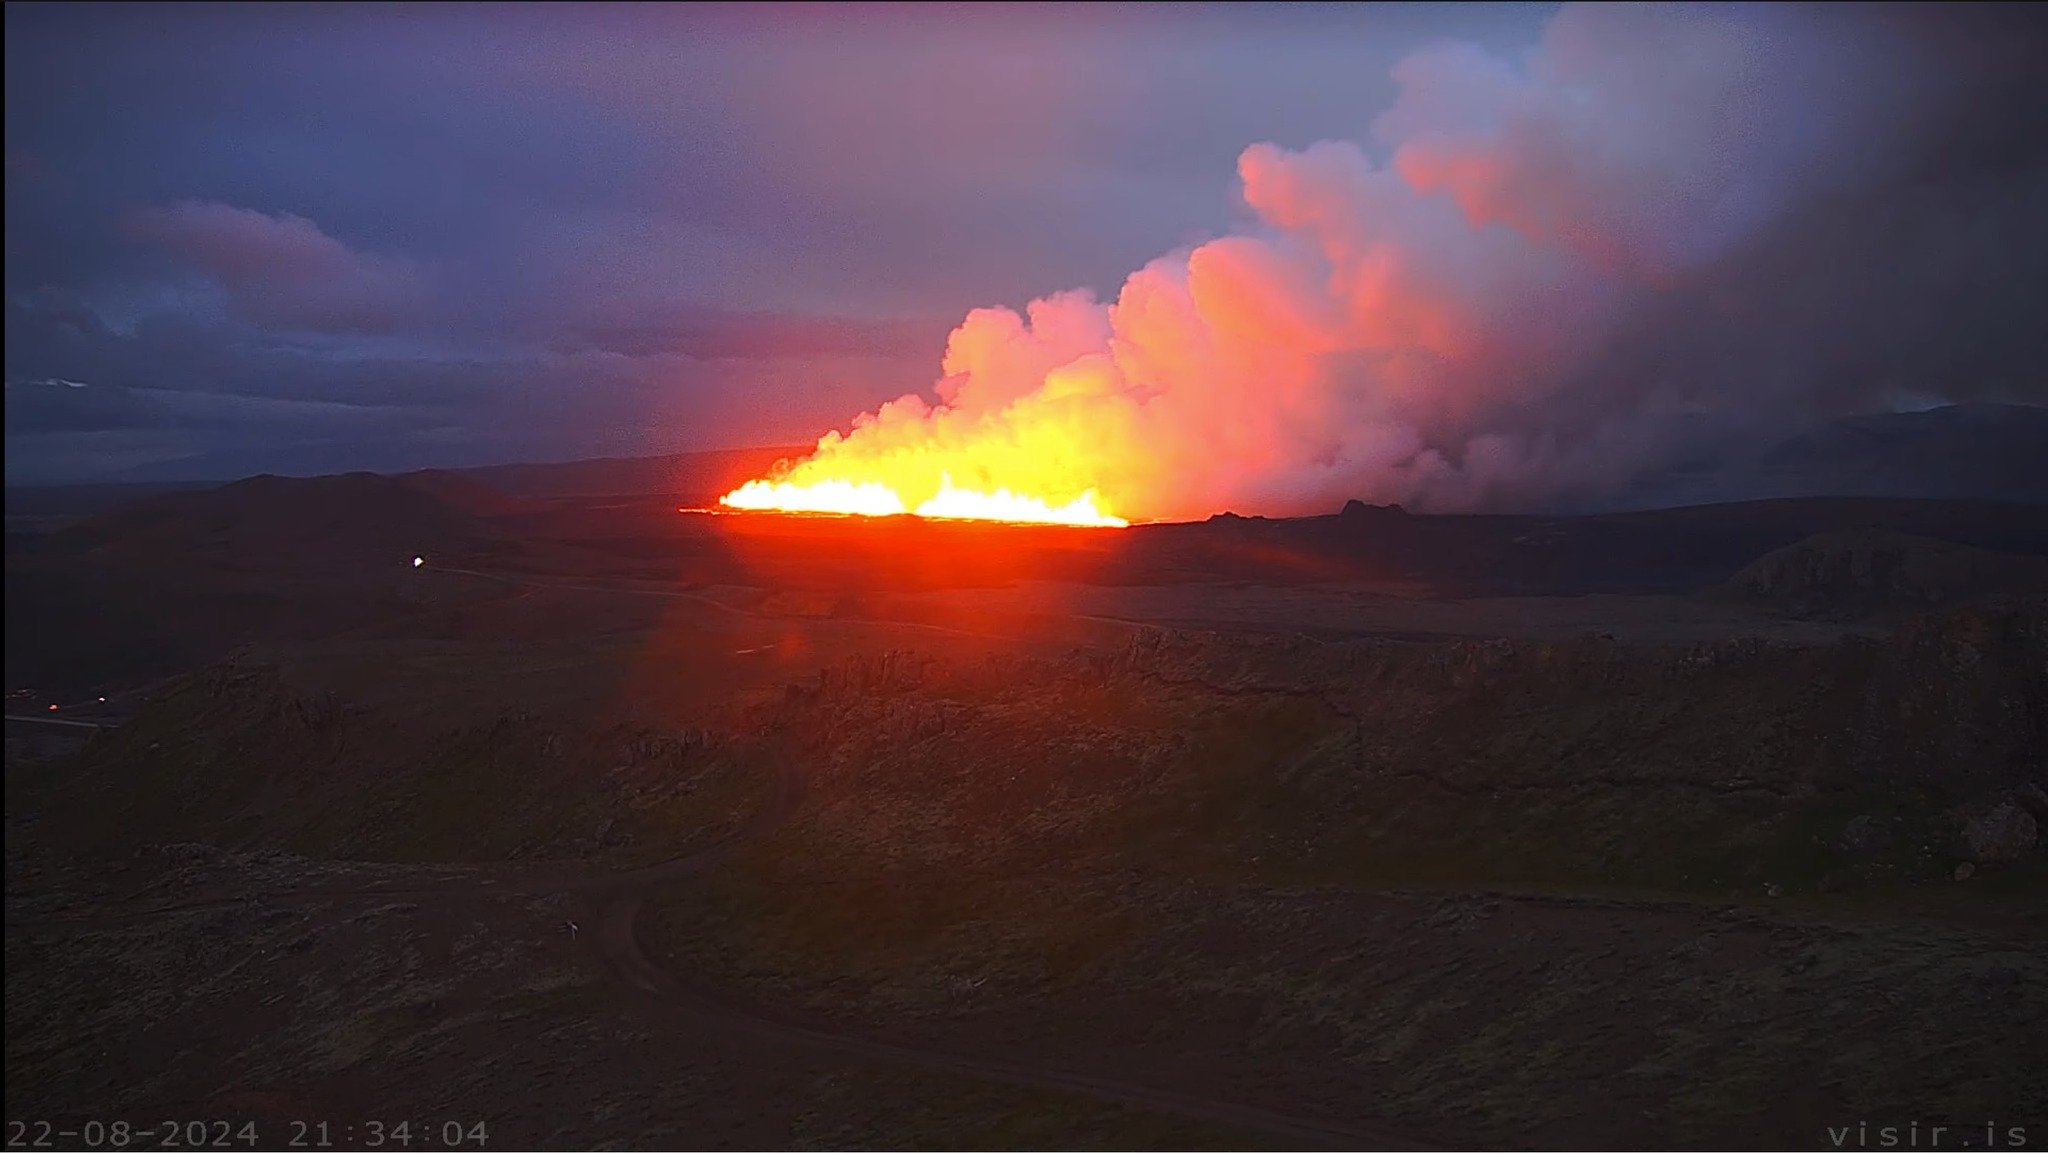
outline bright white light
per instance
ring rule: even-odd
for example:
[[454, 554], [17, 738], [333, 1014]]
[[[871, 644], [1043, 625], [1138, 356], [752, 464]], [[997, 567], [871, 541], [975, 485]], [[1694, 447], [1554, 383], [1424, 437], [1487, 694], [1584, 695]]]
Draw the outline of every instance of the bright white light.
[[424, 558], [416, 555], [412, 560], [411, 564], [413, 568], [418, 568], [424, 565]]

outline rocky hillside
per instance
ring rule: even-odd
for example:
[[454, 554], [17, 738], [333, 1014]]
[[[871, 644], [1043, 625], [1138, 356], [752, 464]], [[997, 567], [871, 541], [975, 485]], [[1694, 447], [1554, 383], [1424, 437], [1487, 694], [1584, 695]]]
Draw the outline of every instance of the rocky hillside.
[[369, 707], [293, 688], [274, 667], [227, 664], [170, 683], [130, 722], [103, 735], [78, 756], [39, 768], [8, 787], [46, 839], [82, 852], [120, 855], [146, 843], [199, 842], [241, 849], [286, 851], [318, 857], [394, 861], [470, 861], [661, 854], [745, 816], [763, 779], [746, 751], [704, 732], [660, 733], [614, 725], [575, 726], [516, 707], [448, 713], [436, 708]]
[[1884, 612], [1910, 612], [1990, 595], [2048, 592], [2048, 562], [2041, 558], [2001, 554], [1929, 538], [1867, 529], [1821, 533], [1762, 556], [1739, 571], [1727, 584], [1732, 593], [1800, 616], [1851, 619]]
[[[1258, 639], [1159, 629], [1087, 650], [877, 651], [749, 690], [691, 731], [634, 726], [568, 707], [508, 708], [501, 692], [326, 695], [282, 667], [228, 664], [165, 687], [135, 720], [67, 760], [9, 767], [10, 882], [90, 861], [123, 863], [99, 886], [195, 906], [181, 938], [157, 921], [9, 946], [10, 999], [32, 1006], [11, 1061], [48, 1086], [137, 1025], [135, 1006], [273, 1006], [280, 991], [312, 991], [241, 1037], [197, 1011], [147, 1068], [239, 1088], [266, 1039], [348, 1040], [327, 1067], [291, 1048], [255, 1067], [281, 1084], [308, 1068], [366, 1077], [413, 1053], [430, 1087], [451, 1068], [544, 1103], [608, 1101], [656, 1055], [692, 1054], [720, 1020], [788, 1041], [848, 1037], [1104, 1079], [1143, 1077], [1193, 1098], [1274, 1103], [1302, 1116], [1388, 1120], [1449, 1146], [1685, 1148], [1821, 1144], [1826, 1126], [1914, 1104], [1921, 1118], [2040, 1116], [2038, 1029], [2048, 977], [2041, 941], [2048, 611], [2021, 604], [1967, 609], [1827, 645]], [[628, 943], [707, 1002], [675, 1015], [588, 960], [595, 910], [565, 894], [531, 910], [502, 896], [434, 897], [444, 879], [485, 877], [509, 859], [535, 874], [645, 865], [718, 843], [716, 867], [650, 885]], [[383, 916], [264, 911], [256, 891], [304, 891], [367, 875], [422, 894]], [[477, 683], [506, 653], [417, 652], [448, 683]], [[688, 694], [675, 666], [642, 649], [633, 673]], [[567, 1037], [587, 1079], [566, 1089], [554, 1072]], [[986, 1133], [953, 1124], [922, 1145], [955, 1147]], [[670, 1074], [637, 1096], [675, 1110]], [[109, 1007], [118, 1018], [80, 1033], [69, 1023]], [[820, 1141], [858, 1146], [866, 1128]]]
[[[425, 858], [572, 853], [602, 828], [659, 836], [671, 786], [795, 762], [814, 800], [806, 842], [820, 859], [877, 845], [933, 867], [994, 855], [1125, 856], [1354, 880], [1597, 883], [1711, 892], [1854, 887], [1888, 878], [1947, 878], [1959, 864], [2004, 865], [2039, 854], [1983, 851], [1964, 836], [1969, 822], [2009, 802], [2031, 817], [2048, 734], [2048, 616], [2036, 605], [1931, 618], [1883, 639], [1852, 637], [1824, 649], [1742, 640], [1695, 646], [1627, 646], [1595, 638], [1563, 643], [1259, 640], [1153, 630], [1120, 650], [1047, 660], [1004, 657], [964, 663], [904, 654], [845, 663], [696, 737], [646, 735], [521, 712], [458, 715], [301, 698], [269, 671], [220, 669], [185, 681], [63, 773], [77, 821], [105, 837], [201, 840], [342, 856]], [[632, 752], [651, 740], [679, 761]]]
[[48, 548], [59, 553], [183, 565], [200, 558], [276, 569], [401, 563], [414, 554], [495, 537], [487, 519], [529, 509], [527, 503], [448, 473], [424, 472], [395, 477], [364, 473], [305, 479], [263, 475], [210, 490], [170, 494], [143, 501], [55, 533]]

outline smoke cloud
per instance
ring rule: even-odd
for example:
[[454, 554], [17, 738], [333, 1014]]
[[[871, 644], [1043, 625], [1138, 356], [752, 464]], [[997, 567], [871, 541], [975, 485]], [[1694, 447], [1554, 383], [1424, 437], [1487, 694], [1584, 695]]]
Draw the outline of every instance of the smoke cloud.
[[[1887, 289], [1866, 284], [1891, 252], [1943, 262], [1950, 296], [1977, 291], [1972, 257], [1927, 241], [1953, 233], [1954, 188], [1978, 179], [1970, 157], [1915, 168], [1961, 118], [2030, 88], [2025, 58], [2002, 56], [1977, 90], [1956, 80], [1959, 45], [1915, 49], [1917, 15], [1836, 22], [1812, 10], [1600, 5], [1564, 8], [1524, 58], [1508, 60], [1463, 43], [1428, 46], [1397, 65], [1398, 101], [1369, 121], [1370, 140], [1246, 147], [1237, 164], [1250, 226], [1145, 265], [1107, 302], [1083, 290], [970, 313], [950, 336], [933, 396], [907, 395], [859, 417], [782, 476], [791, 483], [886, 478], [912, 505], [946, 483], [1035, 493], [1057, 502], [1091, 489], [1125, 517], [1178, 519], [1225, 510], [1279, 514], [1327, 510], [1348, 497], [1440, 510], [1556, 505], [1615, 491], [1668, 459], [1674, 445], [1741, 437], [1766, 413], [1810, 416], [1865, 407], [1901, 382], [1873, 369], [1896, 322], [1940, 312], [1899, 268]], [[2042, 280], [2041, 197], [2039, 150], [1997, 175], [1988, 230], [2025, 234], [1981, 262], [1998, 293]], [[1998, 332], [1967, 347], [1998, 347], [1995, 363], [1932, 362], [1910, 386], [1920, 398], [2038, 392], [2038, 371], [2036, 327], [1990, 317]], [[1813, 222], [1861, 214], [1871, 227], [1844, 235]], [[1829, 302], [1858, 299], [1853, 317]]]
[[401, 328], [428, 303], [423, 270], [409, 261], [354, 251], [306, 219], [289, 213], [274, 215], [215, 202], [182, 201], [137, 211], [128, 219], [130, 232], [185, 259], [219, 282], [238, 313], [257, 323], [325, 332], [387, 332]]

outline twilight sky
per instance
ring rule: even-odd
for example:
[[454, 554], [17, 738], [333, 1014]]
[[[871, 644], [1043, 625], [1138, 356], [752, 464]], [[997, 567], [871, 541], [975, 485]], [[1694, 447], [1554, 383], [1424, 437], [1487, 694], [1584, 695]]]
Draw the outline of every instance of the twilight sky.
[[[1374, 122], [1404, 99], [1395, 66], [1449, 40], [1512, 62], [1539, 44], [1554, 6], [727, 8], [705, 7], [92, 7], [6, 7], [6, 458], [9, 483], [459, 465], [806, 441], [901, 393], [931, 389], [951, 330], [969, 310], [1084, 287], [1105, 300], [1153, 257], [1262, 225], [1246, 207], [1237, 176], [1246, 147], [1350, 141], [1384, 161]], [[1808, 39], [1848, 47], [1764, 97], [1788, 113], [1852, 93], [1856, 128], [1783, 138], [1805, 163], [1777, 163], [1741, 236], [1691, 237], [1571, 369], [1594, 382], [1712, 351], [1713, 371], [1753, 382], [1764, 365], [1787, 380], [1728, 405], [1779, 421], [1945, 399], [2040, 399], [2048, 208], [2039, 18], [1933, 8], [1804, 14]], [[1715, 330], [1696, 321], [1706, 302], [1748, 301], [1749, 319]], [[1440, 82], [1431, 99], [1457, 104], [1456, 83]]]

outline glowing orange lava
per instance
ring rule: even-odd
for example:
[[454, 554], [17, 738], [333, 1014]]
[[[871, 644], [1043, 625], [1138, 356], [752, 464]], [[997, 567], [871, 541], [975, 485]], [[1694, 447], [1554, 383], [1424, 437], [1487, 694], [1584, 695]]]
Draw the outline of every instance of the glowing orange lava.
[[1054, 506], [1039, 498], [1016, 494], [1005, 488], [986, 493], [954, 486], [950, 476], [943, 476], [939, 492], [915, 508], [916, 515], [930, 518], [975, 519], [1101, 527], [1125, 527], [1129, 522], [1098, 508], [1096, 490], [1089, 489], [1063, 505]]
[[913, 507], [898, 490], [882, 482], [829, 479], [807, 483], [752, 480], [720, 498], [720, 505], [735, 509], [882, 516], [910, 513], [925, 518], [975, 520], [1095, 527], [1126, 527], [1129, 522], [1100, 508], [1096, 491], [1091, 488], [1062, 504], [1000, 488], [987, 492], [955, 486], [950, 475], [942, 475], [937, 491]]
[[752, 480], [720, 498], [720, 504], [733, 509], [877, 516], [901, 514], [908, 511], [902, 500], [888, 487], [876, 482], [857, 483], [838, 480], [828, 480], [804, 484]]

